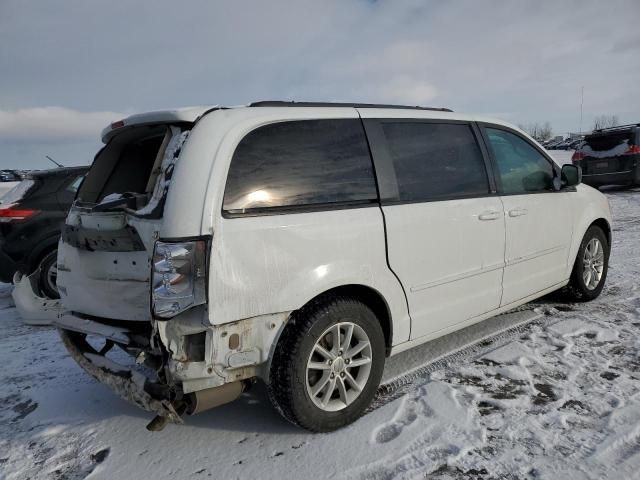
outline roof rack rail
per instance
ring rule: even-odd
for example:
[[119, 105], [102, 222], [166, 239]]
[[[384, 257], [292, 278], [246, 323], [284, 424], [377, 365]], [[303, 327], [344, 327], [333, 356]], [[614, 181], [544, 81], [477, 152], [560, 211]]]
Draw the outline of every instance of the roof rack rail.
[[307, 102], [285, 101], [258, 101], [247, 105], [250, 107], [342, 107], [365, 108], [377, 108], [400, 109], [426, 110], [431, 111], [453, 112], [453, 110], [446, 108], [429, 107], [386, 104], [356, 103], [326, 102]]
[[640, 127], [640, 123], [635, 123], [631, 124], [619, 125], [616, 126], [597, 129], [594, 129], [592, 133], [602, 132], [606, 132], [615, 130], [619, 129], [623, 129], [636, 126]]

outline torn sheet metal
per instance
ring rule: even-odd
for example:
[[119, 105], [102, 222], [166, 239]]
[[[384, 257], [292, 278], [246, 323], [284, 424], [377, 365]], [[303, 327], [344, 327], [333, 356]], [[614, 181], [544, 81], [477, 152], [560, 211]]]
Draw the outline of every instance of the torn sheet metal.
[[142, 374], [120, 365], [103, 356], [88, 352], [83, 352], [76, 343], [71, 332], [60, 329], [60, 335], [65, 346], [73, 359], [88, 373], [97, 380], [113, 389], [118, 396], [149, 412], [156, 414], [174, 423], [183, 423], [181, 417], [168, 400], [162, 400], [154, 398], [145, 390], [145, 385], [149, 379]]
[[76, 248], [89, 251], [118, 252], [145, 251], [145, 246], [136, 229], [126, 224], [122, 229], [105, 231], [101, 229], [93, 229], [82, 226], [74, 226], [65, 224], [62, 229], [61, 235], [63, 242]]
[[142, 217], [150, 217], [155, 218], [160, 217], [164, 206], [174, 168], [179, 156], [182, 146], [189, 135], [190, 131], [179, 132], [181, 130], [175, 127], [171, 127], [172, 137], [165, 150], [163, 159], [161, 165], [161, 171], [156, 180], [151, 198], [147, 204], [142, 208], [136, 211], [135, 214]]
[[74, 316], [62, 314], [52, 322], [54, 326], [62, 329], [99, 336], [111, 340], [116, 343], [128, 345], [131, 341], [130, 336], [134, 334], [129, 330], [124, 328], [107, 325], [94, 321], [86, 319], [81, 319]]

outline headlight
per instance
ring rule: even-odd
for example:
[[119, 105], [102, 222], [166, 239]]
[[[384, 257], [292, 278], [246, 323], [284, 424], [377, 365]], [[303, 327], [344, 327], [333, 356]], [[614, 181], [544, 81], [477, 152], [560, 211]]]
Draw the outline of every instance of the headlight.
[[154, 248], [152, 279], [152, 308], [155, 316], [161, 318], [170, 318], [194, 306], [206, 303], [206, 243], [203, 239], [194, 241], [176, 242], [167, 242], [157, 241]]

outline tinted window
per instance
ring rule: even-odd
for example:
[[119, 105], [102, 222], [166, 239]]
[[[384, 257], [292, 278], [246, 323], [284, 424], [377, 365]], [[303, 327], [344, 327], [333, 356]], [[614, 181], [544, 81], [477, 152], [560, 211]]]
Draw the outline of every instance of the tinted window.
[[356, 119], [338, 119], [283, 122], [261, 127], [249, 133], [239, 144], [232, 159], [225, 189], [224, 210], [234, 213], [241, 213], [249, 209], [296, 206], [370, 200], [377, 198], [373, 169], [361, 122]]
[[84, 175], [80, 175], [71, 182], [66, 188], [67, 190], [71, 192], [76, 193], [78, 189], [84, 178]]
[[383, 128], [394, 166], [399, 190], [399, 199], [405, 201], [413, 201], [487, 194], [489, 190], [487, 175], [482, 155], [470, 126], [461, 124], [446, 124], [399, 122], [384, 122]]
[[552, 190], [554, 173], [552, 165], [549, 160], [545, 157], [535, 148], [522, 138], [512, 133], [500, 129], [485, 128], [493, 154], [497, 164], [499, 175], [501, 180], [503, 193], [512, 194]]

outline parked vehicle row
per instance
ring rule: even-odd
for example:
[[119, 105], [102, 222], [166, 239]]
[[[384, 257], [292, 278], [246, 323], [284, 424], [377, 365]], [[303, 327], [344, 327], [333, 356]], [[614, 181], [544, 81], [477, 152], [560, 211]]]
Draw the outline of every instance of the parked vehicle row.
[[[373, 398], [387, 357], [479, 321], [566, 286], [573, 299], [585, 301], [598, 297], [606, 279], [612, 222], [605, 196], [580, 183], [580, 169], [573, 165], [558, 166], [538, 144], [521, 131], [504, 122], [437, 109], [374, 105], [261, 102], [238, 108], [207, 107], [139, 114], [110, 125], [103, 132], [104, 147], [96, 156], [67, 217], [59, 242], [57, 287], [65, 311], [55, 320], [69, 353], [89, 373], [123, 397], [157, 415], [151, 429], [234, 399], [255, 379], [265, 382], [275, 408], [293, 423], [314, 431], [331, 431], [358, 419]], [[148, 368], [144, 374], [107, 356], [115, 344]]]
[[2, 197], [9, 191], [17, 185], [22, 179], [24, 172], [16, 170], [2, 169], [0, 172], [0, 203], [2, 203]]
[[640, 185], [640, 124], [632, 124], [597, 130], [585, 137], [584, 141], [575, 151], [571, 161], [582, 168], [584, 182], [595, 187], [606, 185], [624, 185], [631, 186]]
[[559, 140], [544, 142], [542, 145], [548, 150], [573, 150], [579, 146], [583, 142], [583, 138], [568, 138], [570, 139]]

